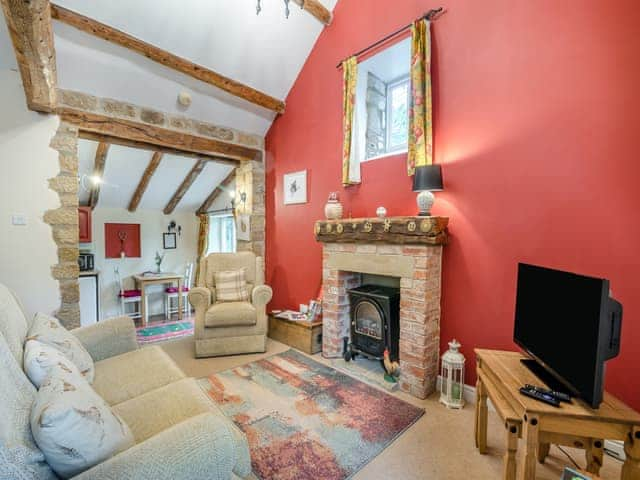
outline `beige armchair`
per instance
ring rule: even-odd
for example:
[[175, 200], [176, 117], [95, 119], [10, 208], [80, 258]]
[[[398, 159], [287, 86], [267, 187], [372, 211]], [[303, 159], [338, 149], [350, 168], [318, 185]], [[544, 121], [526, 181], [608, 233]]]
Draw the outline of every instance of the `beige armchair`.
[[[262, 352], [266, 352], [266, 338], [268, 326], [266, 311], [266, 305], [272, 298], [272, 289], [264, 284], [264, 266], [262, 257], [258, 257], [252, 252], [210, 254], [200, 262], [200, 272], [196, 288], [190, 290], [188, 298], [196, 313], [195, 330], [195, 357], [205, 357]], [[230, 302], [216, 302], [216, 295], [214, 273], [221, 271], [237, 270], [245, 268], [247, 285], [250, 295], [250, 301]]]

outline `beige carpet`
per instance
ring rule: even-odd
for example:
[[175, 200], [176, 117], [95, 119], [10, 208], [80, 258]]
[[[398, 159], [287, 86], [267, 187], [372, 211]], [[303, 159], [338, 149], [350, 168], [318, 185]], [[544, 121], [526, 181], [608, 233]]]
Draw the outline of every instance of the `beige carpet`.
[[[406, 480], [485, 480], [502, 478], [502, 456], [504, 452], [504, 428], [496, 414], [490, 412], [488, 442], [490, 447], [487, 455], [477, 454], [473, 441], [474, 419], [473, 404], [459, 411], [446, 409], [439, 403], [435, 395], [424, 401], [399, 392], [393, 394], [426, 410], [426, 414], [369, 464], [353, 476], [353, 480], [385, 480], [389, 479]], [[203, 359], [195, 359], [193, 355], [194, 348], [193, 337], [160, 344], [165, 350], [189, 376], [199, 378], [256, 360], [262, 357], [284, 351], [290, 348], [285, 345], [269, 340], [267, 353]], [[545, 465], [538, 465], [536, 479], [559, 480], [563, 466], [571, 464], [563, 453], [553, 446]], [[604, 480], [620, 479], [620, 463], [606, 455], [600, 477]], [[584, 467], [584, 454], [580, 450], [566, 449], [578, 463]], [[319, 355], [313, 355], [314, 360], [329, 364]]]

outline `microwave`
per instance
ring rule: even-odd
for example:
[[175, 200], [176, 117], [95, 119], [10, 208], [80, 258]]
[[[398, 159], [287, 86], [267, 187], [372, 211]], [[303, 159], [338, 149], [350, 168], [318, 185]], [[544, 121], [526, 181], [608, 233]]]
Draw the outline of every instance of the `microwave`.
[[78, 258], [79, 270], [82, 271], [90, 271], [94, 269], [94, 255], [90, 253], [80, 253]]

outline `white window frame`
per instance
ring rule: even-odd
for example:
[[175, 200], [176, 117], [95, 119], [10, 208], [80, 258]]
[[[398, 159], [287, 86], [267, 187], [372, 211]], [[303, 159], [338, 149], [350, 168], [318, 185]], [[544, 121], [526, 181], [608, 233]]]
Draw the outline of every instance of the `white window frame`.
[[[208, 238], [207, 254], [212, 253], [222, 253], [220, 252], [215, 252], [211, 249], [212, 245], [211, 238], [211, 232], [213, 224], [213, 219], [216, 218], [232, 217], [233, 230], [232, 251], [228, 253], [235, 253], [237, 250], [237, 236], [235, 218], [233, 213], [220, 213], [218, 214], [210, 214]], [[222, 232], [218, 232], [220, 233], [220, 239], [223, 239]]]
[[407, 126], [407, 140], [404, 144], [393, 147], [391, 145], [391, 118], [392, 120], [391, 109], [392, 105], [391, 92], [397, 85], [407, 84], [407, 107], [410, 103], [410, 79], [408, 74], [387, 83], [386, 92], [386, 130], [385, 134], [386, 142], [386, 151], [384, 155], [385, 156], [396, 154], [400, 152], [407, 151], [408, 147], [408, 123]]

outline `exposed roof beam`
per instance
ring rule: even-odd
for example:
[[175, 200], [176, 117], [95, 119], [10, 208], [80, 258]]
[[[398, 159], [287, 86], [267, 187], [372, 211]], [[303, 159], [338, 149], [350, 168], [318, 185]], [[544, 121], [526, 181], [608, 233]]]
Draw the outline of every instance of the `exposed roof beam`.
[[32, 110], [46, 112], [52, 112], [56, 106], [56, 90], [57, 76], [56, 61], [51, 18], [51, 12], [48, 0], [0, 0], [14, 49], [22, 80], [28, 107]]
[[332, 20], [332, 12], [325, 7], [317, 0], [292, 0], [297, 4], [312, 15], [321, 22], [326, 25], [330, 24]]
[[196, 213], [201, 214], [206, 213], [211, 207], [216, 198], [225, 190], [220, 187], [227, 187], [230, 183], [234, 181], [236, 173], [235, 168], [220, 184], [215, 187], [211, 193], [199, 208]]
[[155, 152], [152, 157], [141, 178], [128, 206], [128, 211], [135, 212], [147, 188], [152, 177], [159, 165], [164, 154], [160, 152]]
[[58, 107], [56, 111], [64, 121], [74, 124], [81, 130], [163, 147], [211, 156], [243, 160], [252, 160], [262, 158], [260, 150], [209, 138], [197, 136], [147, 124], [132, 120], [127, 120], [83, 111], [66, 107]]
[[183, 58], [141, 40], [117, 29], [60, 6], [51, 4], [51, 14], [53, 18], [94, 36], [136, 52], [158, 63], [221, 89], [235, 96], [278, 113], [283, 113], [285, 108], [284, 102], [257, 90]]
[[239, 162], [238, 160], [190, 152], [174, 148], [164, 147], [147, 143], [92, 132], [80, 130], [78, 136], [83, 139], [98, 142], [103, 142], [138, 149], [190, 158], [203, 158], [209, 161], [225, 165], [238, 166]]
[[94, 162], [94, 166], [93, 175], [95, 180], [92, 185], [89, 198], [89, 205], [92, 210], [96, 207], [99, 199], [100, 191], [100, 186], [104, 176], [104, 170], [109, 147], [108, 143], [101, 142], [98, 145]]
[[171, 214], [193, 183], [203, 170], [207, 163], [207, 161], [203, 159], [197, 161], [191, 170], [187, 175], [170, 200], [164, 209], [164, 214]]

